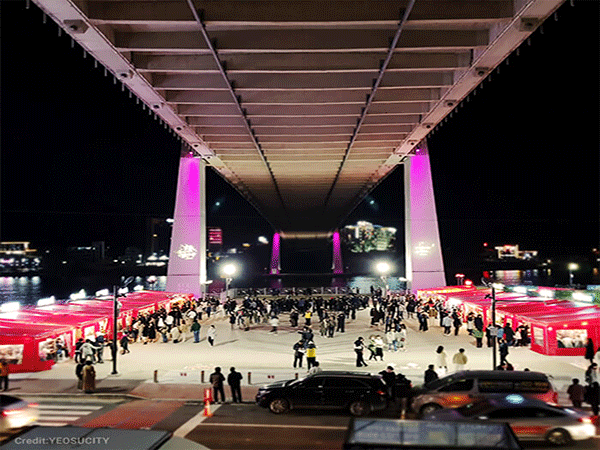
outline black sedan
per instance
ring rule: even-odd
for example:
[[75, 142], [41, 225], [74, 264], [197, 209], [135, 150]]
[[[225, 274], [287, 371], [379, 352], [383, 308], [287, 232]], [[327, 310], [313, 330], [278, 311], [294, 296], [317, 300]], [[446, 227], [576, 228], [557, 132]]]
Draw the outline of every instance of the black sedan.
[[313, 408], [318, 409], [337, 409], [348, 410], [352, 415], [359, 416], [366, 414], [372, 411], [384, 409], [387, 404], [387, 389], [380, 375], [357, 372], [324, 371], [301, 379], [283, 381], [264, 386], [259, 389], [256, 398], [257, 404], [262, 407], [267, 407], [275, 414], [283, 413], [291, 409]]

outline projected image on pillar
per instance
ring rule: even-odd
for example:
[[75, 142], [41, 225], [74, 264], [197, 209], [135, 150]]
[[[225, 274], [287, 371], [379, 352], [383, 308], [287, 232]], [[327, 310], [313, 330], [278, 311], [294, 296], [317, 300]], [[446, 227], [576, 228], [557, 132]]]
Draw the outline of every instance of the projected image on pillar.
[[383, 226], [364, 221], [359, 221], [355, 224], [345, 226], [340, 232], [342, 240], [345, 250], [354, 253], [387, 252], [394, 252], [396, 249], [396, 228]]

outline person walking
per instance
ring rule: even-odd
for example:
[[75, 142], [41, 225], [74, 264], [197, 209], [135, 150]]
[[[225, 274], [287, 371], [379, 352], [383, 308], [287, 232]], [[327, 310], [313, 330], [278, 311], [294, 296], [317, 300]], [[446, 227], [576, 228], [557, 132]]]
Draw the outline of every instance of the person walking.
[[584, 402], [585, 387], [578, 383], [581, 381], [577, 378], [574, 378], [571, 385], [567, 389], [567, 393], [574, 407], [581, 408], [583, 400]]
[[307, 346], [306, 351], [306, 352], [307, 367], [309, 371], [314, 364], [316, 360], [316, 346], [313, 341], [310, 341]]
[[364, 339], [360, 336], [354, 343], [354, 350], [356, 354], [356, 367], [368, 366], [364, 360], [363, 356], [364, 350]]
[[231, 366], [230, 372], [227, 378], [227, 383], [229, 384], [232, 396], [232, 403], [242, 403], [241, 386], [242, 375], [234, 369], [236, 368]]
[[476, 347], [478, 348], [482, 348], [482, 341], [484, 334], [482, 330], [478, 328], [473, 328], [471, 332], [472, 336], [475, 338], [476, 342]]
[[98, 360], [98, 363], [102, 364], [104, 363], [103, 358], [105, 343], [105, 338], [103, 334], [102, 333], [98, 333], [96, 337], [95, 343], [97, 360]]
[[502, 339], [500, 341], [499, 349], [500, 359], [500, 363], [506, 362], [506, 359], [509, 353], [508, 343], [506, 340]]
[[83, 370], [85, 366], [85, 364], [81, 361], [79, 361], [76, 365], [75, 373], [78, 380], [77, 387], [78, 391], [83, 389]]
[[592, 338], [587, 338], [587, 340], [585, 348], [585, 359], [591, 362], [590, 363], [590, 364], [594, 362], [595, 352], [596, 354], [594, 344]]
[[396, 396], [395, 393], [395, 389], [396, 375], [392, 366], [388, 366], [384, 371], [379, 372], [387, 388], [388, 400], [394, 401]]
[[379, 356], [381, 361], [385, 360], [384, 359], [384, 354], [383, 350], [385, 345], [383, 339], [380, 335], [377, 335], [374, 340], [375, 350], [375, 361], [378, 355]]
[[82, 382], [83, 380], [82, 386], [85, 393], [88, 394], [95, 392], [95, 383], [96, 375], [94, 367], [91, 360], [88, 359], [85, 364], [85, 366], [82, 371]]
[[190, 328], [191, 332], [192, 331], [194, 339], [194, 343], [199, 343], [200, 341], [200, 334], [201, 326], [197, 320], [198, 319], [194, 318]]
[[279, 322], [278, 316], [274, 315], [275, 316], [272, 316], [270, 320], [270, 324], [272, 328], [270, 331], [272, 333], [277, 334], [277, 333]]
[[452, 323], [452, 319], [449, 314], [447, 314], [443, 317], [442, 321], [442, 325], [444, 329], [443, 335], [446, 336], [450, 335], [451, 331]]
[[439, 346], [436, 350], [436, 361], [437, 373], [440, 375], [444, 375], [448, 372], [447, 354], [444, 350], [444, 346]]
[[455, 366], [455, 371], [459, 371], [464, 370], [468, 361], [468, 359], [465, 353], [465, 349], [464, 348], [460, 348], [458, 352], [453, 356], [453, 360], [452, 361]]
[[[217, 403], [225, 402], [225, 398], [224, 387], [223, 382], [225, 381], [225, 377], [221, 372], [221, 367], [215, 367], [215, 371], [210, 375], [209, 380], [212, 386], [213, 390], [213, 397], [215, 402]], [[221, 397], [221, 402], [219, 400], [219, 393]]]
[[216, 329], [214, 325], [210, 325], [210, 326], [207, 333], [207, 341], [209, 342], [210, 346], [214, 346], [214, 344], [216, 337]]
[[400, 324], [398, 330], [395, 334], [396, 339], [398, 343], [398, 347], [400, 351], [406, 351], [407, 338], [407, 334], [406, 325], [404, 324]]
[[311, 325], [312, 312], [309, 310], [307, 310], [304, 315], [305, 321], [305, 326], [310, 327]]
[[433, 364], [429, 364], [428, 368], [424, 373], [424, 383], [426, 384], [430, 382], [438, 379], [439, 377], [437, 373], [434, 368], [435, 367]]
[[306, 351], [304, 347], [304, 342], [301, 338], [293, 347], [294, 353], [294, 358], [293, 367], [296, 368], [297, 366], [302, 369], [302, 363], [305, 351]]
[[120, 340], [121, 352], [123, 354], [130, 353], [130, 350], [128, 349], [129, 339], [127, 333], [123, 333], [123, 335]]
[[170, 337], [173, 343], [178, 343], [182, 340], [181, 337], [181, 333], [179, 327], [180, 326], [173, 326], [170, 332]]
[[10, 369], [8, 364], [6, 360], [2, 359], [1, 361], [0, 359], [0, 387], [2, 387], [2, 391], [8, 391], [9, 383], [9, 377]]

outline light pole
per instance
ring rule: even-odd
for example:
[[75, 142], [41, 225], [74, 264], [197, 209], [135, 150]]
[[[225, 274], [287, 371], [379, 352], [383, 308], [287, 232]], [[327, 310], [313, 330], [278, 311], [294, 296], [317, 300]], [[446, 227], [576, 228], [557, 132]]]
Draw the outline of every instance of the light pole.
[[228, 296], [229, 286], [233, 279], [233, 275], [236, 273], [237, 269], [235, 265], [233, 264], [227, 264], [222, 268], [224, 276], [225, 274], [226, 286], [226, 296]]
[[113, 368], [111, 374], [116, 375], [118, 374], [117, 369], [117, 356], [118, 352], [117, 339], [117, 322], [119, 311], [119, 304], [118, 300], [120, 288], [125, 288], [134, 281], [134, 277], [130, 276], [120, 285], [113, 285], [113, 336], [112, 343], [113, 349], [112, 353], [113, 357]]
[[385, 262], [380, 262], [376, 264], [376, 269], [379, 274], [384, 286], [383, 297], [386, 297], [388, 289], [387, 282], [387, 276], [390, 271], [391, 271], [391, 267], [389, 263]]
[[568, 264], [569, 276], [569, 285], [572, 286], [573, 286], [573, 280], [574, 276], [573, 271], [577, 270], [579, 269], [579, 265], [575, 263], [570, 263]]
[[496, 315], [496, 289], [503, 286], [501, 285], [487, 281], [484, 279], [482, 279], [483, 284], [491, 288], [491, 294], [486, 295], [485, 298], [491, 298], [491, 313], [492, 315], [491, 320], [492, 326], [488, 326], [489, 331], [492, 337], [492, 346], [493, 354], [492, 363], [493, 365], [492, 370], [495, 370], [497, 366], [497, 338]]

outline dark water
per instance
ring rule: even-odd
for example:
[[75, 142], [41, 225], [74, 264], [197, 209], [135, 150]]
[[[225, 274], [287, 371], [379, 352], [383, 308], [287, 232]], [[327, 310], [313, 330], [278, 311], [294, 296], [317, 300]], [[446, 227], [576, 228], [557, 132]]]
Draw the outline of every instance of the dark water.
[[[97, 276], [58, 278], [40, 276], [0, 277], [0, 302], [17, 301], [23, 304], [34, 304], [41, 298], [53, 296], [57, 299], [68, 299], [70, 295], [84, 289], [88, 295], [93, 295], [98, 291], [104, 289], [112, 289], [113, 280], [97, 274]], [[337, 277], [330, 275], [295, 275], [276, 278], [270, 277], [258, 277], [250, 282], [243, 280], [234, 280], [231, 286], [236, 288], [291, 287], [342, 287], [359, 288], [361, 293], [369, 293], [371, 286], [382, 287], [382, 280], [378, 277], [367, 276]], [[499, 283], [510, 285], [556, 286], [554, 285], [568, 285], [568, 274], [541, 270], [504, 270], [486, 273]], [[141, 286], [145, 289], [165, 290], [167, 276], [137, 276], [130, 287]], [[596, 273], [585, 277], [576, 274], [574, 281], [581, 289], [587, 284], [600, 284], [600, 279]], [[405, 284], [396, 277], [387, 277], [387, 284], [391, 290], [403, 289]], [[465, 273], [466, 277], [471, 279], [478, 285], [484, 273]], [[224, 283], [217, 279], [211, 285], [216, 292], [223, 288]], [[453, 280], [449, 280], [449, 284], [455, 284]]]

